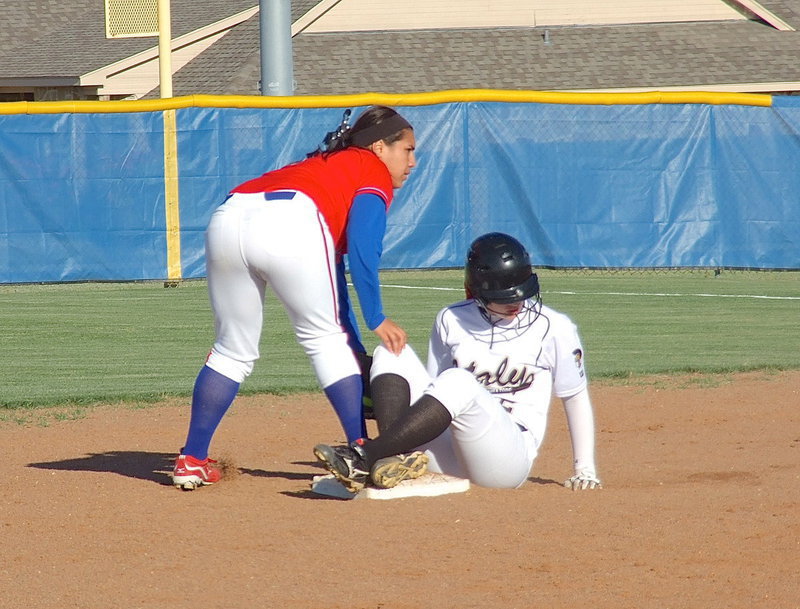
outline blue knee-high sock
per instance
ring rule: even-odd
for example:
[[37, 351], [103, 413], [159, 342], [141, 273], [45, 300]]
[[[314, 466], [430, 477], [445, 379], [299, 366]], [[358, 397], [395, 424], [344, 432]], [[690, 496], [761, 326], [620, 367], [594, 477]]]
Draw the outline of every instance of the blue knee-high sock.
[[354, 375], [344, 378], [325, 388], [324, 391], [335, 411], [345, 432], [348, 443], [366, 437], [366, 426], [363, 416], [363, 406], [362, 402], [363, 392], [362, 380], [360, 375]]
[[233, 401], [238, 391], [240, 384], [204, 365], [198, 375], [194, 387], [191, 410], [191, 419], [186, 442], [183, 453], [201, 460], [207, 458], [209, 446], [213, 435], [221, 420]]

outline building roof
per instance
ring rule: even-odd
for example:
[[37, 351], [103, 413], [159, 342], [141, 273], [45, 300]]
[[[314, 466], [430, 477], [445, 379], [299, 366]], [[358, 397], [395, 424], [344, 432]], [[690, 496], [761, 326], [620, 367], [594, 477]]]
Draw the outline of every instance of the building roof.
[[[686, 21], [672, 13], [669, 22], [612, 23], [568, 25], [552, 14], [548, 25], [498, 26], [495, 19], [491, 27], [441, 27], [432, 17], [429, 24], [393, 18], [386, 8], [386, 23], [403, 24], [407, 29], [341, 31], [341, 12], [367, 0], [291, 0], [295, 36], [292, 42], [296, 95], [324, 95], [375, 92], [399, 93], [471, 88], [550, 90], [617, 90], [688, 89], [780, 92], [800, 89], [800, 0], [703, 0], [661, 0], [686, 7]], [[0, 0], [4, 17], [0, 30], [0, 87], [11, 82], [77, 82], [81, 76], [157, 46], [156, 38], [105, 39], [103, 4], [97, 0], [47, 1], [23, 3]], [[259, 94], [260, 64], [258, 13], [228, 28], [224, 35], [177, 71], [173, 78], [173, 94]], [[173, 38], [205, 31], [213, 23], [259, 5], [257, 0], [171, 0]], [[603, 4], [616, 10], [630, 10], [626, 21], [633, 21], [636, 5], [652, 5], [652, 0], [604, 0]], [[724, 11], [735, 5], [737, 18], [716, 19], [713, 10]], [[499, 1], [492, 6], [513, 7], [532, 3]], [[577, 4], [538, 0], [537, 7]], [[694, 4], [709, 16], [692, 19]], [[462, 0], [463, 7], [486, 3]], [[373, 27], [380, 26], [378, 17], [370, 17]], [[395, 6], [407, 9], [407, 4], [393, 2]], [[159, 96], [156, 88], [147, 97]]]
[[[397, 32], [388, 47], [380, 34], [333, 34], [305, 35], [294, 42], [298, 56], [323, 55], [324, 60], [315, 63], [305, 62], [294, 65], [299, 94], [375, 90], [396, 93], [458, 88], [484, 88], [550, 90], [578, 90], [656, 88], [708, 88], [724, 85], [748, 85], [752, 84], [790, 81], [800, 84], [800, 33], [780, 32], [755, 21], [722, 24], [710, 23], [650, 24], [646, 25], [438, 31]], [[370, 73], [363, 70], [363, 65], [371, 65]]]
[[[297, 95], [345, 94], [375, 91], [393, 93], [472, 88], [551, 90], [601, 90], [682, 89], [778, 91], [800, 88], [800, 31], [781, 31], [761, 20], [628, 24], [623, 25], [445, 29], [304, 33], [293, 38], [294, 71]], [[175, 95], [197, 92], [259, 95], [258, 18], [253, 18], [230, 31], [212, 50], [199, 56], [177, 74], [173, 83]], [[800, 29], [800, 1], [781, 0], [761, 3]]]
[[[0, 0], [0, 10], [4, 16], [0, 28], [0, 77], [54, 77], [77, 77], [108, 63], [120, 60], [157, 44], [157, 37], [107, 39], [105, 35], [104, 3], [99, 0], [86, 0], [23, 2]], [[198, 2], [191, 0], [171, 0], [172, 36], [176, 37], [253, 6], [255, 0], [227, 0], [223, 2], [202, 2], [203, 10], [197, 10]]]
[[[104, 3], [100, 0], [43, 0], [36, 2], [0, 0], [0, 12], [3, 16], [0, 26], [0, 78], [27, 78], [58, 77], [62, 79], [74, 79], [101, 67], [124, 59], [158, 45], [157, 37], [106, 38]], [[236, 14], [258, 6], [258, 0], [171, 0], [171, 32], [173, 39], [201, 29]], [[292, 19], [296, 20], [317, 4], [317, 0], [292, 0]]]

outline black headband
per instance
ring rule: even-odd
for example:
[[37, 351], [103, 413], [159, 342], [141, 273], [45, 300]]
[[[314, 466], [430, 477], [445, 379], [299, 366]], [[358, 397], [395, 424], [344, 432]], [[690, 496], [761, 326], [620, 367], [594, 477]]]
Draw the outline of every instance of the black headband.
[[351, 141], [353, 145], [361, 147], [366, 147], [375, 142], [397, 133], [405, 129], [412, 129], [411, 125], [399, 114], [395, 114], [380, 123], [371, 126], [352, 134]]

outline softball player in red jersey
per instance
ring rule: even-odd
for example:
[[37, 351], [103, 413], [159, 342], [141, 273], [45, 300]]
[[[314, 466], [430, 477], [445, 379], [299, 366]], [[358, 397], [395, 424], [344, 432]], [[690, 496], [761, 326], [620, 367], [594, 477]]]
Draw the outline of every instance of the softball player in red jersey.
[[432, 329], [427, 369], [408, 345], [398, 356], [379, 346], [373, 355], [371, 392], [380, 435], [372, 440], [361, 440], [344, 447], [317, 446], [314, 453], [351, 491], [370, 481], [378, 487], [391, 487], [406, 478], [419, 477], [426, 461], [428, 470], [464, 478], [484, 487], [515, 488], [526, 482], [544, 437], [551, 398], [553, 393], [563, 401], [572, 442], [575, 472], [564, 485], [575, 490], [600, 488], [594, 457], [594, 420], [584, 367], [583, 349], [576, 327], [568, 317], [540, 303], [538, 277], [532, 272], [528, 253], [516, 239], [502, 233], [489, 233], [474, 241], [467, 256], [466, 285], [469, 298], [439, 311]]
[[315, 374], [339, 418], [349, 441], [366, 435], [362, 409], [363, 384], [356, 353], [364, 353], [347, 292], [343, 255], [349, 253], [350, 271], [368, 329], [374, 331], [390, 353], [399, 353], [406, 344], [406, 332], [383, 314], [378, 281], [378, 269], [386, 223], [386, 214], [393, 198], [393, 190], [402, 186], [415, 164], [415, 140], [412, 126], [393, 109], [377, 105], [365, 111], [350, 129], [347, 123], [348, 110], [340, 128], [326, 137], [327, 150], [311, 154], [306, 160], [272, 171], [236, 187], [213, 214], [206, 233], [206, 259], [209, 294], [215, 321], [216, 340], [195, 382], [189, 431], [173, 472], [173, 485], [188, 490], [220, 480], [220, 471], [208, 457], [209, 444], [218, 425], [259, 356], [265, 289], [268, 284], [282, 303], [295, 330], [297, 340], [311, 360]]

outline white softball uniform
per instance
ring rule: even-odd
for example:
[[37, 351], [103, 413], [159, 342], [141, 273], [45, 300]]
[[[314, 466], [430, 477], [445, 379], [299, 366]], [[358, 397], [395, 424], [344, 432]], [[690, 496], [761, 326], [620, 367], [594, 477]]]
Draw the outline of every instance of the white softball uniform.
[[310, 358], [320, 385], [324, 388], [343, 378], [361, 373], [347, 341], [347, 336], [338, 322], [338, 310], [334, 244], [325, 221], [312, 200], [300, 192], [286, 191], [293, 197], [265, 200], [264, 193], [234, 193], [213, 214], [206, 233], [206, 258], [209, 295], [216, 322], [216, 341], [205, 365], [240, 383], [251, 372], [259, 354], [259, 344], [262, 326], [265, 289], [268, 284], [282, 303], [293, 325], [298, 342]]
[[410, 383], [412, 404], [424, 393], [433, 396], [447, 408], [453, 419], [446, 432], [422, 448], [429, 454], [429, 470], [469, 479], [480, 486], [515, 489], [526, 481], [545, 434], [549, 405], [553, 394], [563, 399], [570, 429], [576, 470], [594, 474], [594, 421], [588, 394], [582, 346], [575, 326], [567, 316], [529, 300], [523, 311], [512, 320], [489, 318], [473, 299], [450, 305], [437, 314], [430, 341], [427, 370], [410, 347], [396, 357], [381, 346], [375, 351], [371, 377], [388, 372], [403, 375]]

